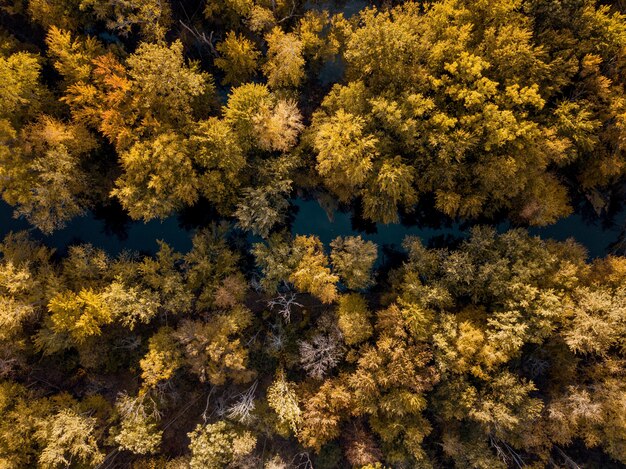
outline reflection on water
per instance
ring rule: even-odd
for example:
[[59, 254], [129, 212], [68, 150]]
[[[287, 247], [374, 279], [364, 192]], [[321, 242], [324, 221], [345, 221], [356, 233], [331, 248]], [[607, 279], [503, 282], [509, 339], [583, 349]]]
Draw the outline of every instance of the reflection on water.
[[[0, 206], [0, 237], [4, 237], [9, 231], [30, 230], [35, 238], [63, 253], [70, 244], [89, 243], [113, 255], [128, 250], [153, 254], [158, 250], [157, 240], [163, 240], [179, 252], [187, 252], [191, 247], [191, 237], [195, 228], [207, 225], [215, 216], [208, 207], [199, 206], [161, 221], [155, 220], [146, 223], [130, 220], [119, 207], [102, 208], [71, 221], [67, 227], [48, 236], [31, 227], [25, 220], [12, 218], [12, 208], [1, 201]], [[396, 224], [366, 224], [349, 212], [335, 211], [331, 221], [322, 207], [315, 200], [293, 199], [292, 233], [299, 235], [317, 235], [326, 245], [337, 236], [359, 235], [382, 246], [399, 248], [405, 236], [411, 235], [420, 237], [426, 245], [441, 246], [465, 236], [468, 230], [466, 226], [456, 223], [441, 226], [429, 227], [419, 223], [410, 225]], [[530, 229], [531, 234], [563, 241], [571, 237], [586, 247], [591, 257], [599, 257], [614, 251], [624, 253], [620, 245], [626, 218], [626, 209], [621, 209], [608, 223], [581, 213], [576, 213], [548, 227]], [[506, 231], [508, 224], [499, 224], [498, 231]]]
[[190, 233], [180, 227], [176, 217], [170, 217], [162, 221], [154, 220], [147, 223], [135, 222], [122, 218], [118, 214], [91, 212], [84, 216], [73, 219], [64, 229], [59, 230], [48, 236], [33, 228], [25, 220], [12, 218], [12, 208], [3, 202], [0, 205], [0, 237], [4, 237], [9, 231], [30, 230], [35, 238], [63, 253], [68, 245], [84, 243], [89, 243], [104, 250], [111, 255], [115, 255], [125, 250], [150, 253], [154, 253], [158, 250], [157, 240], [163, 240], [179, 251], [186, 252], [191, 248], [191, 242]]

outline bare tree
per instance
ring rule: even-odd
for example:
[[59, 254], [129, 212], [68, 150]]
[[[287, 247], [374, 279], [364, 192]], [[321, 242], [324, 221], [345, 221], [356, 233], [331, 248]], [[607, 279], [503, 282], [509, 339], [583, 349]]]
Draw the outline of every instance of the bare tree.
[[161, 420], [161, 413], [159, 410], [157, 403], [153, 398], [150, 393], [141, 394], [135, 397], [132, 397], [125, 393], [119, 393], [115, 404], [121, 416], [136, 420], [146, 420], [150, 418], [156, 421]]
[[520, 468], [520, 469], [526, 465], [520, 455], [509, 445], [505, 441], [500, 439], [494, 435], [489, 436], [491, 446], [494, 448], [498, 456], [503, 462], [509, 466]]
[[255, 402], [254, 398], [258, 383], [256, 379], [251, 386], [245, 391], [237, 396], [238, 400], [233, 404], [229, 406], [226, 412], [226, 416], [231, 419], [239, 421], [241, 423], [250, 423], [253, 419], [252, 412], [255, 407]]
[[134, 350], [138, 348], [141, 344], [142, 340], [140, 336], [136, 335], [130, 335], [117, 340], [113, 346], [113, 349], [117, 349]]
[[290, 323], [290, 319], [293, 306], [303, 307], [304, 306], [296, 301], [297, 295], [295, 292], [289, 291], [279, 293], [276, 297], [272, 299], [267, 302], [268, 306], [274, 311], [276, 311], [284, 318], [286, 323]]
[[261, 283], [260, 279], [256, 274], [250, 279], [249, 283], [250, 287], [256, 292], [259, 293], [263, 291], [263, 287]]
[[292, 466], [296, 469], [314, 469], [313, 465], [308, 452], [303, 452], [297, 454], [291, 461]]
[[0, 360], [0, 378], [5, 378], [12, 374], [14, 370], [18, 364], [18, 359], [9, 357], [5, 358], [3, 356]]
[[554, 448], [556, 449], [563, 459], [565, 463], [566, 467], [570, 468], [571, 469], [581, 469], [579, 465], [564, 452], [560, 447], [556, 446]]
[[268, 345], [273, 351], [277, 352], [281, 350], [285, 347], [287, 339], [285, 333], [283, 329], [279, 323], [269, 326], [273, 330], [267, 334], [267, 341]]
[[340, 341], [341, 336], [337, 331], [326, 334], [317, 333], [310, 341], [301, 341], [299, 349], [300, 353], [300, 361], [303, 368], [311, 377], [318, 379], [322, 379], [324, 375], [338, 364], [343, 354], [343, 347]]

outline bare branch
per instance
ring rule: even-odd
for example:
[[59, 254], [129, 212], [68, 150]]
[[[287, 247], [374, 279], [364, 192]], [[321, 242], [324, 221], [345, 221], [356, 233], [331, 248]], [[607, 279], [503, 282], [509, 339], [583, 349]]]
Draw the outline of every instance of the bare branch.
[[275, 310], [285, 319], [286, 323], [290, 323], [290, 319], [293, 306], [303, 307], [304, 306], [296, 301], [297, 296], [296, 292], [288, 291], [279, 293], [278, 296], [268, 301], [267, 304], [270, 309]]

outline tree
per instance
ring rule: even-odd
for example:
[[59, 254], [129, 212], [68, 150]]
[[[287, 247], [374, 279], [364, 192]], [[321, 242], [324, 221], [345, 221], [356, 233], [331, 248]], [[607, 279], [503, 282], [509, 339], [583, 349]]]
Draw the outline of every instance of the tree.
[[183, 365], [182, 356], [179, 346], [173, 336], [173, 329], [166, 327], [162, 327], [149, 339], [148, 352], [140, 361], [140, 366], [142, 370], [142, 378], [145, 386], [149, 388], [158, 385], [160, 382], [170, 380], [176, 370]]
[[160, 135], [153, 140], [136, 143], [119, 156], [125, 173], [116, 181], [116, 187], [111, 194], [119, 199], [132, 218], [148, 220], [155, 218], [164, 218], [176, 210], [186, 205], [192, 205], [198, 199], [198, 181], [189, 152], [188, 141], [176, 133], [168, 132]]
[[361, 118], [340, 110], [328, 122], [320, 125], [315, 135], [314, 145], [317, 152], [317, 170], [341, 201], [348, 201], [353, 197], [356, 190], [360, 189], [365, 182], [372, 168], [372, 160], [376, 155], [377, 138], [363, 133], [364, 122]]
[[81, 0], [81, 10], [93, 10], [95, 17], [106, 22], [107, 28], [127, 37], [132, 32], [134, 27], [138, 27], [144, 39], [152, 41], [163, 40], [171, 24], [171, 6], [169, 0], [150, 0], [146, 1], [128, 0], [107, 0], [103, 1], [91, 0]]
[[308, 10], [299, 21], [296, 30], [297, 35], [302, 43], [303, 55], [308, 61], [319, 62], [333, 58], [339, 52], [339, 42], [333, 33], [327, 31], [329, 25], [331, 21], [329, 13], [324, 10]]
[[17, 52], [6, 57], [0, 54], [0, 78], [4, 85], [0, 94], [0, 121], [5, 119], [12, 125], [18, 128], [41, 111], [46, 89], [40, 84], [41, 65], [36, 55], [25, 52]]
[[359, 236], [351, 236], [347, 237], [337, 237], [330, 243], [331, 249], [331, 259], [334, 270], [349, 289], [356, 290], [366, 288], [373, 284], [372, 273], [372, 269], [377, 257], [377, 248], [376, 244], [370, 241], [365, 241]]
[[245, 180], [244, 170], [247, 164], [246, 157], [232, 128], [223, 120], [211, 118], [207, 120], [199, 122], [189, 141], [189, 152], [196, 168], [198, 191], [218, 208], [221, 212], [230, 214], [237, 197], [237, 190]]
[[297, 434], [300, 425], [302, 421], [302, 413], [298, 397], [296, 393], [295, 386], [286, 379], [284, 368], [279, 368], [277, 372], [274, 380], [267, 391], [267, 397], [268, 403], [278, 416], [280, 424], [285, 426], [295, 434]]
[[323, 445], [336, 438], [340, 435], [340, 423], [352, 404], [352, 397], [344, 383], [336, 379], [328, 379], [323, 381], [318, 389], [310, 393], [305, 394], [302, 398], [303, 405], [302, 424], [300, 431], [297, 436], [299, 441], [304, 445], [319, 451]]
[[337, 297], [337, 291], [336, 284], [339, 279], [336, 275], [332, 274], [328, 266], [328, 259], [324, 251], [323, 245], [317, 237], [313, 236], [296, 236], [293, 241], [293, 254], [297, 262], [294, 269], [290, 274], [289, 279], [299, 290], [310, 293], [324, 303], [331, 303], [335, 301]]
[[256, 126], [258, 134], [258, 145], [262, 150], [271, 151], [278, 151], [285, 152], [289, 150], [296, 144], [298, 135], [304, 127], [302, 123], [302, 116], [299, 111], [295, 102], [279, 99], [271, 109], [262, 108], [257, 115], [254, 116], [254, 122]]
[[26, 217], [34, 225], [46, 234], [64, 226], [68, 220], [84, 212], [88, 178], [82, 167], [82, 158], [96, 147], [95, 141], [87, 130], [79, 125], [67, 124], [43, 115], [39, 121], [28, 126], [22, 131], [20, 145], [2, 159], [0, 190], [5, 201], [16, 206], [15, 215]]
[[249, 83], [233, 89], [224, 112], [224, 120], [234, 131], [243, 149], [257, 148], [267, 151], [286, 151], [295, 145], [298, 134], [302, 130], [301, 115], [293, 102], [279, 99], [264, 85]]
[[267, 238], [274, 227], [284, 219], [289, 203], [286, 199], [291, 190], [291, 181], [277, 181], [276, 183], [266, 187], [244, 189], [243, 196], [239, 203], [235, 212], [235, 216], [237, 219], [237, 226], [254, 234]]
[[202, 382], [209, 382], [215, 385], [223, 385], [229, 378], [239, 383], [249, 381], [255, 372], [246, 369], [248, 352], [241, 342], [241, 333], [251, 322], [250, 311], [242, 306], [238, 306], [229, 311], [213, 314], [210, 322], [204, 323], [199, 321], [183, 320], [173, 335], [181, 345], [186, 363]]
[[183, 273], [179, 266], [185, 257], [176, 252], [164, 242], [158, 240], [159, 250], [155, 257], [144, 257], [138, 267], [139, 282], [150, 291], [156, 292], [163, 311], [167, 314], [184, 314], [191, 311], [194, 297], [192, 292], [186, 283]]
[[94, 67], [93, 60], [104, 53], [102, 45], [94, 38], [90, 36], [84, 38], [76, 37], [72, 38], [72, 32], [60, 29], [53, 25], [48, 31], [46, 38], [46, 44], [49, 50], [49, 54], [54, 60], [53, 64], [55, 69], [63, 76], [64, 82], [68, 85], [88, 81]]
[[38, 306], [44, 302], [51, 286], [55, 284], [54, 271], [50, 262], [52, 252], [30, 240], [24, 231], [17, 234], [9, 233], [0, 245], [0, 324], [1, 328], [0, 337], [11, 361], [16, 360], [10, 353], [11, 348], [10, 343], [21, 348], [24, 344], [21, 340], [26, 325], [33, 322], [38, 316], [39, 310]]
[[157, 294], [153, 292], [138, 286], [129, 286], [123, 282], [120, 275], [116, 280], [109, 285], [101, 294], [104, 302], [108, 305], [112, 315], [118, 323], [132, 330], [140, 323], [146, 324], [153, 320], [158, 314], [161, 305]]
[[184, 262], [186, 277], [186, 286], [196, 294], [196, 308], [200, 310], [205, 308], [230, 309], [242, 304], [247, 291], [247, 286], [237, 266], [240, 260], [239, 253], [232, 249], [227, 240], [229, 225], [224, 223], [197, 232], [192, 239], [192, 249], [184, 257]]
[[127, 150], [135, 143], [152, 138], [169, 130], [174, 134], [182, 132], [192, 121], [194, 107], [208, 96], [213, 95], [214, 89], [211, 76], [199, 70], [198, 64], [187, 64], [183, 55], [183, 46], [179, 40], [170, 45], [142, 43], [123, 65], [111, 52], [93, 59], [94, 67], [89, 82], [81, 81], [68, 87], [64, 101], [69, 104], [74, 118], [96, 128], [115, 145], [119, 152]]
[[398, 211], [398, 206], [410, 207], [417, 203], [417, 194], [413, 186], [415, 175], [414, 169], [410, 166], [403, 163], [399, 157], [382, 161], [377, 177], [370, 187], [363, 192], [363, 212], [366, 217], [372, 220], [379, 220], [384, 223], [395, 223], [399, 222]]
[[293, 256], [291, 243], [281, 233], [273, 233], [268, 238], [267, 243], [255, 243], [251, 252], [254, 254], [257, 266], [261, 269], [263, 276], [261, 283], [264, 289], [271, 293], [275, 293], [282, 282], [287, 282], [293, 270], [296, 266], [297, 259]]
[[393, 304], [385, 310], [378, 312], [376, 320], [377, 335], [374, 344], [365, 344], [360, 350], [356, 370], [347, 377], [347, 385], [352, 397], [352, 414], [368, 416], [371, 428], [380, 437], [387, 461], [412, 461], [423, 462], [427, 461], [427, 456], [422, 446], [423, 439], [431, 430], [430, 424], [422, 414], [426, 407], [425, 393], [433, 388], [439, 377], [435, 369], [430, 364], [432, 354], [425, 340], [425, 320], [420, 327], [407, 311]]
[[28, 12], [31, 19], [40, 24], [46, 29], [52, 26], [56, 26], [60, 28], [75, 30], [83, 23], [81, 16], [76, 13], [80, 11], [81, 0], [54, 0], [50, 1], [38, 0], [34, 0], [28, 3]]
[[217, 51], [221, 54], [215, 61], [215, 65], [225, 73], [223, 84], [230, 84], [236, 86], [249, 81], [253, 77], [258, 66], [258, 61], [260, 57], [260, 53], [249, 39], [238, 35], [234, 31], [229, 31], [225, 39], [216, 46]]
[[591, 290], [586, 288], [581, 288], [574, 291], [575, 306], [571, 309], [573, 316], [568, 327], [564, 332], [564, 338], [569, 348], [576, 354], [593, 354], [604, 355], [608, 353], [611, 347], [618, 346], [623, 348], [625, 344], [624, 339], [626, 324], [623, 318], [626, 313], [626, 291], [622, 286], [614, 290], [601, 288], [595, 288]]
[[382, 468], [380, 461], [382, 454], [372, 434], [367, 431], [363, 424], [358, 422], [354, 426], [343, 439], [343, 443], [345, 447], [345, 456], [349, 463], [362, 469], [367, 468]]
[[238, 460], [251, 452], [256, 445], [256, 439], [250, 432], [238, 430], [231, 425], [224, 421], [220, 421], [205, 426], [197, 425], [194, 431], [188, 434], [191, 441], [189, 447], [192, 453], [190, 464], [191, 469], [217, 469], [231, 465], [236, 466]]
[[289, 198], [292, 191], [294, 174], [300, 166], [300, 159], [291, 154], [283, 154], [276, 157], [259, 162], [260, 166], [256, 175], [254, 187], [244, 189], [234, 214], [237, 219], [238, 226], [261, 236], [267, 238], [272, 230], [284, 223], [289, 206]]
[[331, 331], [327, 334], [319, 333], [315, 334], [310, 340], [304, 341], [300, 341], [299, 345], [300, 359], [301, 366], [307, 373], [311, 377], [318, 380], [322, 379], [334, 368], [338, 365], [344, 353], [343, 348], [340, 342], [340, 335], [335, 331]]
[[[554, 83], [566, 87], [571, 86], [578, 90], [584, 90], [587, 94], [569, 102], [559, 103], [556, 111], [557, 127], [570, 143], [568, 150], [577, 161], [576, 167], [580, 182], [586, 187], [603, 186], [623, 172], [624, 164], [619, 152], [615, 152], [614, 137], [618, 135], [623, 127], [623, 88], [617, 85], [623, 78], [623, 58], [618, 52], [626, 37], [626, 31], [623, 25], [624, 13], [618, 13], [612, 8], [589, 1], [560, 6], [553, 11], [547, 2], [535, 1], [529, 4], [528, 13], [533, 20], [533, 34], [540, 38], [542, 47], [552, 56], [556, 53], [560, 59], [556, 61], [556, 72], [553, 77]], [[600, 50], [593, 47], [597, 40], [602, 40], [606, 46]], [[555, 95], [561, 87], [554, 85], [550, 91]]]
[[373, 329], [370, 323], [371, 313], [364, 298], [360, 295], [356, 293], [351, 293], [340, 297], [337, 310], [338, 320], [338, 326], [342, 334], [347, 345], [356, 345], [368, 339], [373, 334]]
[[142, 43], [132, 55], [127, 58], [128, 73], [133, 83], [133, 91], [142, 102], [134, 102], [139, 109], [147, 109], [158, 121], [169, 122], [185, 121], [191, 112], [193, 100], [204, 93], [212, 91], [212, 84], [210, 76], [200, 70], [197, 64], [186, 64], [183, 53], [183, 45], [179, 40], [168, 46], [158, 44]]
[[54, 296], [48, 304], [49, 315], [49, 326], [52, 331], [58, 334], [68, 334], [72, 342], [79, 344], [84, 342], [87, 338], [99, 335], [101, 331], [101, 327], [112, 322], [113, 318], [109, 307], [103, 300], [101, 295], [90, 289], [84, 289], [76, 293], [70, 291], [62, 292]]
[[275, 101], [267, 86], [259, 84], [249, 83], [232, 89], [226, 106], [223, 112], [225, 122], [232, 128], [243, 149], [247, 150], [255, 146], [259, 134], [258, 130], [258, 125], [255, 121], [255, 116], [260, 115], [267, 115], [273, 106]]
[[9, 380], [3, 380], [0, 384], [0, 426], [0, 463], [4, 466], [11, 469], [36, 465], [39, 448], [35, 435], [39, 419], [50, 412], [50, 403], [46, 400], [37, 399], [33, 391], [29, 390], [22, 385]]
[[84, 416], [68, 409], [60, 411], [49, 420], [41, 422], [35, 436], [39, 441], [43, 448], [38, 459], [41, 468], [51, 468], [67, 467], [74, 462], [88, 466], [94, 466], [99, 464], [105, 459], [98, 447], [96, 437], [96, 419]]
[[123, 394], [117, 397], [116, 406], [121, 418], [121, 424], [118, 432], [114, 437], [115, 442], [123, 449], [138, 454], [149, 454], [158, 452], [163, 432], [159, 430], [155, 420], [155, 412], [149, 413], [148, 405], [154, 406], [154, 403], [150, 402], [146, 405], [146, 395], [135, 398]]
[[[376, 221], [397, 222], [397, 208], [404, 207], [410, 210], [421, 193], [435, 194], [435, 206], [446, 215], [470, 218], [506, 210], [529, 224], [546, 224], [570, 212], [566, 190], [553, 174], [550, 168], [569, 163], [571, 141], [560, 133], [552, 111], [547, 103], [550, 60], [541, 48], [532, 43], [532, 21], [517, 10], [511, 2], [498, 9], [484, 10], [469, 4], [450, 0], [422, 10], [418, 3], [408, 3], [387, 11], [365, 10], [352, 26], [346, 25], [345, 53], [347, 85], [335, 85], [313, 117], [313, 145], [317, 155], [317, 170], [328, 188], [345, 202], [362, 195], [365, 216]], [[489, 27], [496, 17], [502, 28]]]
[[267, 61], [263, 68], [268, 84], [271, 88], [290, 87], [296, 87], [300, 85], [304, 77], [304, 72], [303, 43], [297, 36], [292, 33], [285, 33], [277, 26], [272, 29], [272, 31], [265, 36], [268, 46]]

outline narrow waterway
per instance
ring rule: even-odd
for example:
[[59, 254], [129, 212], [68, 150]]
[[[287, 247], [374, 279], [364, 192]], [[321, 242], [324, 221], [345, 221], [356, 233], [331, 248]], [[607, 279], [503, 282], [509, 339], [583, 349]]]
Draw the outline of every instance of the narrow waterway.
[[[154, 254], [158, 248], [157, 240], [162, 240], [181, 252], [187, 252], [191, 247], [192, 230], [176, 215], [162, 221], [154, 220], [147, 223], [132, 221], [119, 215], [89, 213], [73, 220], [63, 229], [47, 236], [30, 226], [25, 220], [12, 218], [12, 207], [2, 202], [0, 206], [0, 236], [4, 237], [9, 231], [31, 230], [34, 237], [63, 253], [71, 244], [88, 243], [103, 249], [113, 256], [125, 250]], [[467, 232], [458, 224], [437, 228], [398, 224], [374, 225], [366, 232], [357, 228], [352, 213], [336, 211], [330, 219], [322, 207], [315, 200], [293, 199], [294, 216], [291, 228], [293, 234], [317, 235], [325, 245], [338, 236], [359, 235], [378, 244], [399, 247], [406, 235], [419, 236], [425, 244], [464, 236]], [[584, 217], [580, 213], [576, 213], [550, 226], [530, 229], [531, 233], [546, 239], [564, 240], [571, 237], [586, 247], [591, 258], [603, 256], [612, 252], [623, 253], [620, 243], [626, 220], [626, 208], [612, 216], [611, 222]], [[498, 231], [505, 231], [509, 225], [499, 224]]]

